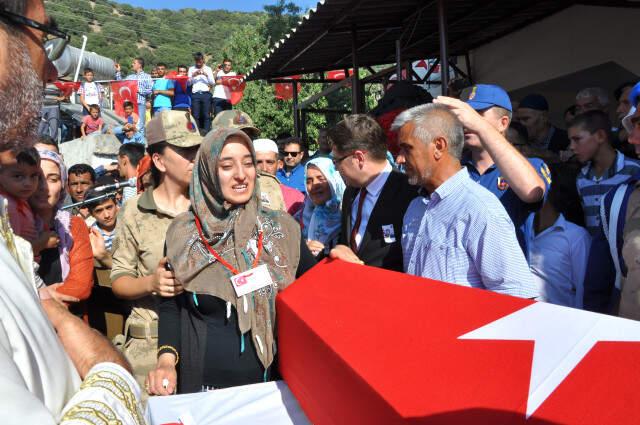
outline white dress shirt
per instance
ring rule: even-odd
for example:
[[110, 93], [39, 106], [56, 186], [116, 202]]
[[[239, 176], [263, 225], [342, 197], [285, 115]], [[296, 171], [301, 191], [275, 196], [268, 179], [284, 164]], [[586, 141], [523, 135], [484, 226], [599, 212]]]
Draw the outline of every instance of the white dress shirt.
[[200, 70], [204, 71], [204, 75], [200, 74], [194, 77], [193, 75], [196, 70], [199, 70], [195, 66], [191, 66], [188, 71], [188, 75], [191, 80], [192, 84], [192, 93], [210, 92], [210, 87], [214, 85], [215, 83], [212, 71], [210, 67], [204, 64]]
[[561, 214], [553, 225], [538, 234], [534, 233], [534, 214], [526, 221], [526, 229], [528, 256], [530, 267], [541, 294], [540, 300], [555, 304], [571, 307], [582, 308], [583, 304], [584, 282], [591, 241], [591, 237], [586, 229], [568, 221]]
[[[387, 162], [385, 167], [382, 171], [366, 188], [367, 194], [362, 207], [361, 220], [355, 239], [356, 245], [359, 248], [371, 214], [375, 206], [381, 192], [392, 170], [391, 165]], [[358, 205], [360, 197], [360, 192], [353, 200], [351, 212], [351, 226], [355, 224], [357, 215]]]

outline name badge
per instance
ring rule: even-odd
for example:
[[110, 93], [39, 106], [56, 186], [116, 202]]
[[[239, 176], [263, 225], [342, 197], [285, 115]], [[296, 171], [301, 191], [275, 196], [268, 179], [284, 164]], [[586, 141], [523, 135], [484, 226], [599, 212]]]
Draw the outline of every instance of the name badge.
[[382, 225], [383, 236], [385, 243], [392, 243], [396, 242], [396, 239], [394, 230], [393, 225]]
[[262, 265], [238, 274], [231, 277], [231, 282], [236, 293], [237, 297], [241, 297], [259, 289], [273, 284], [273, 282], [267, 267], [264, 263]]

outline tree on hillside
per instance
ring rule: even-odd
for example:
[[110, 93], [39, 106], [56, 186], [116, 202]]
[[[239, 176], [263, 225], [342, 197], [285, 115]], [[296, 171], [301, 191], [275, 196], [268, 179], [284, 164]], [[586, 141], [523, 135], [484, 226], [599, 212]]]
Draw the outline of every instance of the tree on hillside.
[[298, 23], [300, 14], [302, 10], [293, 2], [285, 2], [285, 0], [278, 0], [275, 4], [262, 6], [268, 17], [263, 30], [262, 34], [268, 45], [273, 45], [286, 35], [286, 33]]
[[[249, 81], [245, 87], [243, 100], [233, 108], [247, 112], [261, 131], [261, 136], [274, 139], [278, 134], [287, 133], [293, 133], [293, 113], [291, 100], [285, 101], [276, 99], [273, 86], [264, 81]], [[245, 73], [269, 51], [264, 36], [265, 27], [248, 25], [233, 33], [222, 55], [231, 58], [234, 62], [234, 69], [240, 73]], [[323, 115], [309, 115], [307, 126], [309, 137], [315, 140], [318, 133], [318, 129], [324, 127], [326, 122]], [[300, 94], [301, 100], [317, 93], [321, 89], [319, 84], [305, 84]], [[319, 103], [320, 107], [327, 105], [323, 98]]]

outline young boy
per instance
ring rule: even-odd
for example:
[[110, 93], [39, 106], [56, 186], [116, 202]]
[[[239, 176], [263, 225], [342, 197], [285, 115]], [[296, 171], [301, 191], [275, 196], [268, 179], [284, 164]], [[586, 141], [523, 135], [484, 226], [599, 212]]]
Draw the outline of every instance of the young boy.
[[123, 109], [124, 109], [126, 124], [122, 127], [126, 127], [133, 128], [136, 132], [138, 129], [139, 116], [134, 111], [134, 104], [130, 101], [125, 101], [123, 104]]
[[[115, 199], [115, 195], [97, 200], [88, 204], [89, 212], [96, 222], [90, 227], [90, 239], [95, 260], [103, 266], [107, 268], [111, 268], [111, 259], [112, 243], [115, 233], [115, 229], [118, 210], [118, 206]], [[99, 192], [91, 188], [86, 195], [86, 199], [92, 199], [106, 194], [103, 192]]]
[[105, 91], [103, 87], [100, 84], [93, 81], [94, 77], [94, 71], [90, 68], [85, 68], [83, 73], [85, 81], [80, 86], [78, 93], [80, 96], [80, 100], [83, 107], [83, 116], [87, 116], [90, 115], [90, 105], [100, 105]]
[[134, 111], [134, 107], [133, 103], [129, 101], [124, 101], [123, 106], [126, 122], [121, 126], [114, 127], [113, 134], [123, 143], [132, 143], [130, 142], [144, 143], [144, 129], [138, 127], [139, 117]]
[[3, 158], [3, 165], [0, 169], [0, 194], [7, 198], [10, 223], [14, 233], [34, 244], [38, 238], [35, 221], [35, 216], [27, 201], [38, 189], [41, 172], [39, 155], [35, 148], [25, 148], [16, 152], [10, 151], [2, 152]]
[[81, 133], [83, 137], [95, 132], [101, 133], [104, 125], [104, 122], [100, 116], [100, 108], [97, 104], [93, 104], [89, 106], [90, 115], [83, 117], [81, 128]]
[[584, 212], [586, 228], [593, 237], [600, 227], [600, 203], [602, 198], [612, 188], [623, 183], [640, 171], [640, 162], [627, 157], [612, 147], [611, 123], [607, 114], [598, 110], [592, 110], [579, 115], [569, 124], [568, 131], [570, 142], [570, 148], [579, 162], [585, 164], [577, 178], [577, 186]]
[[579, 208], [579, 198], [575, 185], [578, 170], [574, 164], [555, 164], [550, 167], [552, 182], [548, 196], [541, 209], [529, 217], [525, 224], [527, 240], [527, 258], [535, 281], [539, 288], [542, 301], [577, 308], [583, 308], [584, 282], [591, 242], [591, 237], [585, 229], [571, 221], [582, 221], [582, 212]]

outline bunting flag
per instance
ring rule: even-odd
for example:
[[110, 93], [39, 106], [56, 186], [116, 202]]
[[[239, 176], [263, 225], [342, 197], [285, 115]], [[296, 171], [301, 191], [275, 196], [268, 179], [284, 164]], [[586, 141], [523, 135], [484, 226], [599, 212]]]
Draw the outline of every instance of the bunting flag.
[[[343, 70], [333, 70], [331, 71], [327, 71], [327, 73], [326, 78], [332, 80], [342, 80], [346, 78], [345, 75], [345, 71]], [[353, 76], [353, 69], [349, 69], [349, 76]]]
[[185, 75], [186, 76], [181, 76], [177, 74], [177, 71], [173, 70], [175, 71], [169, 71], [165, 76], [165, 78], [174, 81], [174, 83], [179, 83], [184, 93], [187, 93], [189, 77]]
[[135, 113], [138, 114], [137, 91], [137, 80], [124, 80], [111, 83], [111, 89], [113, 94], [114, 108], [116, 114], [124, 118], [125, 116], [123, 102], [128, 101], [133, 103]]
[[[274, 83], [275, 98], [279, 100], [291, 100], [293, 97], [293, 83]], [[284, 78], [297, 80], [302, 76], [298, 75], [293, 76], [286, 77]], [[298, 93], [301, 89], [301, 85], [299, 82], [297, 85]]]
[[74, 82], [60, 81], [54, 81], [54, 85], [60, 90], [61, 94], [65, 97], [69, 97], [74, 92], [78, 91], [79, 87], [80, 89], [81, 82]]
[[234, 105], [238, 104], [243, 98], [243, 92], [246, 86], [245, 76], [241, 74], [234, 76], [226, 76], [220, 77], [222, 80], [222, 85], [229, 89], [229, 98], [231, 104]]

